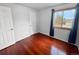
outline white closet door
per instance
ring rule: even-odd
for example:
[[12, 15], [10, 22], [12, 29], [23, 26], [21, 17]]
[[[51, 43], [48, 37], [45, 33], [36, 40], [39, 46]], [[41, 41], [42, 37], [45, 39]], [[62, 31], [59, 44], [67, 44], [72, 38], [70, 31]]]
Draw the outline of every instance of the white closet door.
[[2, 49], [6, 47], [7, 47], [15, 42], [14, 37], [14, 31], [13, 28], [14, 30], [12, 20], [11, 9], [8, 7], [0, 6], [0, 49]]
[[[4, 39], [3, 39], [3, 33], [2, 33], [2, 24], [1, 23], [2, 23], [0, 18], [0, 49], [3, 47], [4, 44], [3, 43], [4, 43]], [[1, 17], [0, 17], [1, 18]]]
[[31, 35], [36, 32], [36, 12], [32, 10], [29, 10], [29, 34], [31, 34]]

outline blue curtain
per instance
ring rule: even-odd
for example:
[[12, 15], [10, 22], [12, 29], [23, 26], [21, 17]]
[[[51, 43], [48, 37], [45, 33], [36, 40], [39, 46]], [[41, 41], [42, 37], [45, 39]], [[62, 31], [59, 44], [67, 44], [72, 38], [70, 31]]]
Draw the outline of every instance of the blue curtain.
[[69, 36], [68, 42], [71, 43], [75, 44], [76, 43], [76, 39], [78, 26], [79, 14], [79, 4], [77, 4], [76, 9], [76, 14], [74, 24]]
[[52, 9], [51, 19], [50, 28], [50, 34], [49, 32], [50, 36], [54, 36], [54, 30], [53, 23], [53, 19], [54, 9]]

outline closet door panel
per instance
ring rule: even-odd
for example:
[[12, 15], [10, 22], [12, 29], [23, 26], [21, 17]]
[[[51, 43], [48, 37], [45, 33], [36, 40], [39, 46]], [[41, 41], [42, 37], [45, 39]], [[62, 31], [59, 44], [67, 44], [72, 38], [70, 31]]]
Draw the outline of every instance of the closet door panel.
[[[2, 46], [2, 48], [0, 48], [0, 49], [2, 49], [11, 45], [16, 41], [14, 40], [14, 30], [13, 30], [13, 24], [12, 24], [12, 15], [11, 15], [11, 9], [9, 7], [0, 6], [0, 22], [1, 22], [1, 28], [2, 30], [0, 30], [2, 32], [2, 37], [4, 38], [0, 40], [1, 41], [2, 45], [0, 45], [0, 46]], [[3, 45], [3, 46], [2, 45]]]
[[35, 11], [30, 9], [29, 12], [29, 34], [32, 34], [36, 32], [36, 12]]
[[3, 37], [2, 28], [1, 20], [0, 23], [0, 48], [3, 48], [4, 43], [3, 39], [4, 41]]

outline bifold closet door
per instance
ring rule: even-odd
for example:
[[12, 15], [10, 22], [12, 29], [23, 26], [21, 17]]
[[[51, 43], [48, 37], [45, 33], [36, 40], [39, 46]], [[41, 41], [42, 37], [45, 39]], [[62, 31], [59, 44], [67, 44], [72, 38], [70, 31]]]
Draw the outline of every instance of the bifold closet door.
[[15, 42], [14, 37], [14, 30], [12, 20], [11, 8], [3, 6], [0, 6], [0, 49], [2, 49], [11, 45]]
[[29, 20], [29, 27], [28, 25], [29, 29], [29, 34], [37, 33], [36, 32], [36, 12], [32, 10], [29, 9], [29, 16], [28, 14]]

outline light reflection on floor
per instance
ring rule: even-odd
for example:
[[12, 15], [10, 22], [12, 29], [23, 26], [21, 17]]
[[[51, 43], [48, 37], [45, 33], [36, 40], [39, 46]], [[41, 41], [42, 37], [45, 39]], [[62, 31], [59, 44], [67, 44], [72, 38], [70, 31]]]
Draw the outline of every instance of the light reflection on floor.
[[63, 51], [62, 51], [59, 49], [53, 46], [51, 48], [51, 55], [65, 55], [67, 54]]

